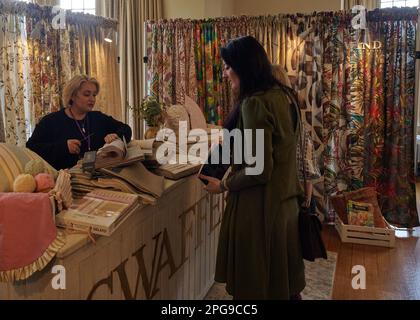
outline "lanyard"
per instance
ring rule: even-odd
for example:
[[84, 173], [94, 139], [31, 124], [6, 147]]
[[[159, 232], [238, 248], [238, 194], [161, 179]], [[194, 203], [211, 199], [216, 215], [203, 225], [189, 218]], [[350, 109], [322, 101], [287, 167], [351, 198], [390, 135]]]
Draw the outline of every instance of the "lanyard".
[[88, 145], [88, 151], [91, 151], [91, 136], [93, 136], [89, 134], [89, 123], [88, 114], [86, 114], [86, 118], [87, 128], [87, 132], [85, 133], [84, 129], [81, 128], [79, 123], [78, 122], [75, 118], [72, 112], [71, 108], [69, 108], [70, 113], [72, 116], [83, 138], [82, 142], [86, 140]]

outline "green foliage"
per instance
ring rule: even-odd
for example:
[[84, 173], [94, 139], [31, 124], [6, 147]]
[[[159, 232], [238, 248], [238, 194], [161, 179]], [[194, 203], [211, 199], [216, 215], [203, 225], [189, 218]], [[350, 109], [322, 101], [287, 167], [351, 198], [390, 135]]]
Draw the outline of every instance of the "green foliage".
[[159, 102], [154, 96], [148, 96], [141, 102], [142, 103], [138, 106], [131, 107], [133, 106], [128, 105], [129, 109], [133, 111], [135, 117], [140, 117], [146, 121], [147, 126], [152, 127], [157, 127], [160, 125], [164, 124], [164, 117], [165, 109], [164, 105]]

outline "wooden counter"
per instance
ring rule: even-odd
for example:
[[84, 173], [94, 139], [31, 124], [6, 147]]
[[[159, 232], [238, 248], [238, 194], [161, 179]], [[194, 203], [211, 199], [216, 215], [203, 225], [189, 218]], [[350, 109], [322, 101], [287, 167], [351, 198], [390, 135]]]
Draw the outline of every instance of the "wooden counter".
[[[203, 184], [193, 176], [176, 182], [167, 180], [165, 184], [165, 192], [155, 206], [143, 206], [138, 208], [120, 227], [111, 237], [97, 237], [95, 245], [86, 234], [66, 234], [66, 245], [61, 249], [56, 258], [49, 266], [26, 281], [12, 284], [0, 283], [0, 300], [15, 299], [113, 299], [203, 299], [214, 282], [215, 260], [220, 226], [224, 204], [223, 196], [210, 196], [203, 189]], [[65, 271], [65, 290], [53, 289], [52, 282], [57, 281], [57, 275], [52, 273], [53, 266], [63, 266]]]

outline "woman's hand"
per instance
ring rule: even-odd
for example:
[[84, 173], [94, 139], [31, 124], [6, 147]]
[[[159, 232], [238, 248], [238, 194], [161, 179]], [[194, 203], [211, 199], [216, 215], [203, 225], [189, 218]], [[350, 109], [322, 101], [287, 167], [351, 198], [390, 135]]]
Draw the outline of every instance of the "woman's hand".
[[72, 140], [68, 140], [67, 143], [68, 149], [70, 154], [74, 154], [76, 155], [80, 154], [80, 152], [81, 142], [79, 140], [73, 139]]
[[216, 178], [210, 177], [204, 175], [200, 175], [199, 178], [204, 180], [208, 181], [208, 184], [204, 189], [210, 193], [211, 194], [219, 194], [223, 193], [223, 189], [222, 191], [220, 184], [221, 182], [220, 180]]
[[311, 204], [311, 198], [305, 198], [304, 202], [302, 203], [302, 207], [306, 209], [310, 208]]
[[302, 205], [303, 208], [310, 208], [312, 199], [313, 190], [313, 186], [312, 182], [308, 180], [307, 182], [306, 180], [306, 188], [305, 199]]
[[112, 142], [117, 140], [120, 139], [118, 135], [116, 134], [110, 134], [106, 136], [105, 139], [104, 139], [107, 144], [112, 143]]

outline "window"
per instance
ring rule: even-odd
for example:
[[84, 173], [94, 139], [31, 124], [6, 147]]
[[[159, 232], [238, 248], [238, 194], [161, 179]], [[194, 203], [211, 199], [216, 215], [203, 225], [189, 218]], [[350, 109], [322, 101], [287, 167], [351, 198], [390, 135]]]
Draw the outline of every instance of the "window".
[[419, 0], [381, 0], [381, 8], [398, 7], [419, 7]]
[[73, 12], [79, 12], [91, 14], [95, 15], [95, 0], [60, 0], [60, 4], [61, 8], [65, 9], [70, 10]]

